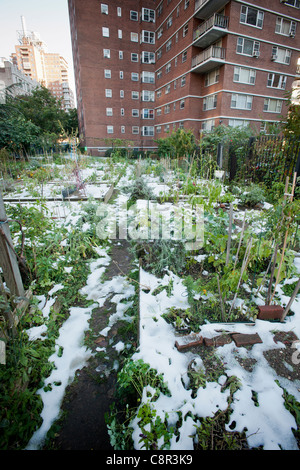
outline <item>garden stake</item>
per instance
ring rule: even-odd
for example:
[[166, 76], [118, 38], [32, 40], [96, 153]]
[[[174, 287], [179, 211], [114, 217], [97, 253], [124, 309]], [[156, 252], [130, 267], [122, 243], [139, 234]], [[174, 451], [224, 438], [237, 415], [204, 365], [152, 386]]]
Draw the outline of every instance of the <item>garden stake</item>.
[[266, 305], [269, 305], [270, 303], [271, 293], [272, 285], [276, 263], [277, 258], [278, 244], [276, 244], [275, 247], [272, 259], [272, 263], [273, 262], [271, 271], [270, 278], [267, 295], [266, 300]]
[[[282, 251], [282, 253], [279, 265], [274, 289], [270, 302], [271, 303], [274, 297], [277, 286], [279, 282], [279, 278], [281, 270], [281, 268], [285, 252], [290, 223], [290, 220], [287, 225]], [[287, 194], [286, 191], [284, 196], [290, 196], [290, 202], [294, 201], [293, 200], [295, 186], [297, 174], [295, 171], [293, 181], [292, 190], [291, 194]], [[288, 218], [289, 221], [290, 219], [291, 211], [289, 211]]]
[[290, 309], [293, 302], [294, 301], [297, 294], [300, 288], [300, 277], [299, 279], [292, 295], [288, 303], [288, 304], [285, 309], [281, 319], [281, 322], [283, 322]]
[[219, 296], [220, 300], [221, 312], [221, 318], [222, 322], [225, 322], [225, 315], [223, 301], [220, 288], [219, 276], [217, 274], [217, 280]]
[[246, 250], [243, 261], [241, 272], [236, 291], [228, 316], [229, 316], [233, 308], [236, 301], [237, 296], [241, 281], [244, 273], [248, 264], [253, 240], [252, 238], [252, 236], [248, 242]]
[[244, 213], [244, 216], [242, 228], [240, 238], [237, 252], [235, 257], [235, 261], [233, 270], [235, 270], [236, 265], [238, 260], [238, 256], [242, 242], [243, 237], [245, 228], [246, 210]]
[[229, 262], [230, 248], [231, 244], [232, 228], [233, 207], [233, 206], [232, 202], [231, 204], [230, 202], [230, 206], [229, 223], [228, 237], [227, 246], [226, 262], [226, 266], [227, 266]]

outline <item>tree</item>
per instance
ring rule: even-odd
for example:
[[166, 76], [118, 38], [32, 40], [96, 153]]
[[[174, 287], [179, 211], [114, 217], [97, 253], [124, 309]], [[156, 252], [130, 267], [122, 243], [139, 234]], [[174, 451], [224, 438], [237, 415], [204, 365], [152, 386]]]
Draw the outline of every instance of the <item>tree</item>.
[[173, 131], [171, 135], [165, 138], [157, 139], [156, 142], [158, 145], [158, 155], [163, 156], [177, 157], [179, 158], [190, 155], [196, 150], [196, 146], [195, 139], [192, 129], [178, 129], [175, 131]]
[[53, 133], [59, 136], [61, 131], [60, 122], [64, 120], [66, 112], [61, 109], [61, 104], [51, 93], [48, 89], [42, 86], [35, 89], [31, 95], [19, 96], [9, 101], [23, 114], [23, 115], [27, 121], [30, 121], [39, 127], [43, 133]]

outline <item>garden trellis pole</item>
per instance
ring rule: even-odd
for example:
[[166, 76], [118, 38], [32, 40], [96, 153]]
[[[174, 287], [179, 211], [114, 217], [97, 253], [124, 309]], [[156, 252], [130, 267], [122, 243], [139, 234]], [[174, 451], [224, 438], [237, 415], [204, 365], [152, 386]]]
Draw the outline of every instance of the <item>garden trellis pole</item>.
[[0, 193], [0, 266], [2, 267], [4, 280], [12, 295], [20, 297], [24, 296], [25, 293], [17, 259], [16, 255], [13, 248], [13, 244], [11, 236], [3, 200], [1, 192]]

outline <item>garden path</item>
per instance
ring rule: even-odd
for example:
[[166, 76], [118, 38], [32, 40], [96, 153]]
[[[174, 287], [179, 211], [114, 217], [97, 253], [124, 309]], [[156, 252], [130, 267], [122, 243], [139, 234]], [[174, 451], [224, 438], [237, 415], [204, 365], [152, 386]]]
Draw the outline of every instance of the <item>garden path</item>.
[[[90, 348], [94, 353], [96, 348], [102, 346], [106, 348], [105, 358], [100, 363], [98, 358], [91, 358], [87, 366], [77, 372], [77, 376], [73, 382], [67, 389], [61, 408], [63, 412], [62, 418], [58, 421], [59, 428], [54, 439], [47, 443], [47, 447], [56, 450], [112, 450], [105, 421], [105, 413], [109, 411], [112, 404], [115, 400], [114, 396], [117, 374], [114, 364], [117, 359], [117, 352], [110, 343], [110, 339], [114, 338], [114, 345], [118, 339], [118, 324], [113, 325], [106, 338], [99, 336], [95, 341], [93, 332], [100, 331], [107, 326], [108, 321], [117, 305], [107, 299], [102, 307], [94, 309], [90, 324], [90, 331], [86, 334], [91, 336], [89, 343]], [[110, 255], [111, 261], [105, 274], [106, 279], [111, 279], [115, 276], [128, 274], [132, 267], [132, 262], [127, 243], [116, 241], [112, 246]], [[103, 372], [104, 378], [100, 378], [99, 371]]]

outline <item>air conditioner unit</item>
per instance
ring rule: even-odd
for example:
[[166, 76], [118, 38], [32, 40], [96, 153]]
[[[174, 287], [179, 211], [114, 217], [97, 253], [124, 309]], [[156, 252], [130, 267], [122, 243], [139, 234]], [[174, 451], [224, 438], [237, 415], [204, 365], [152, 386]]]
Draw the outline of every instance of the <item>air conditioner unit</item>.
[[254, 51], [253, 53], [253, 57], [254, 57], [258, 58], [260, 54], [259, 51]]
[[291, 31], [289, 35], [291, 38], [295, 38], [295, 32], [293, 31], [292, 32]]
[[276, 54], [272, 54], [271, 59], [273, 61], [275, 61], [277, 59], [277, 55]]

